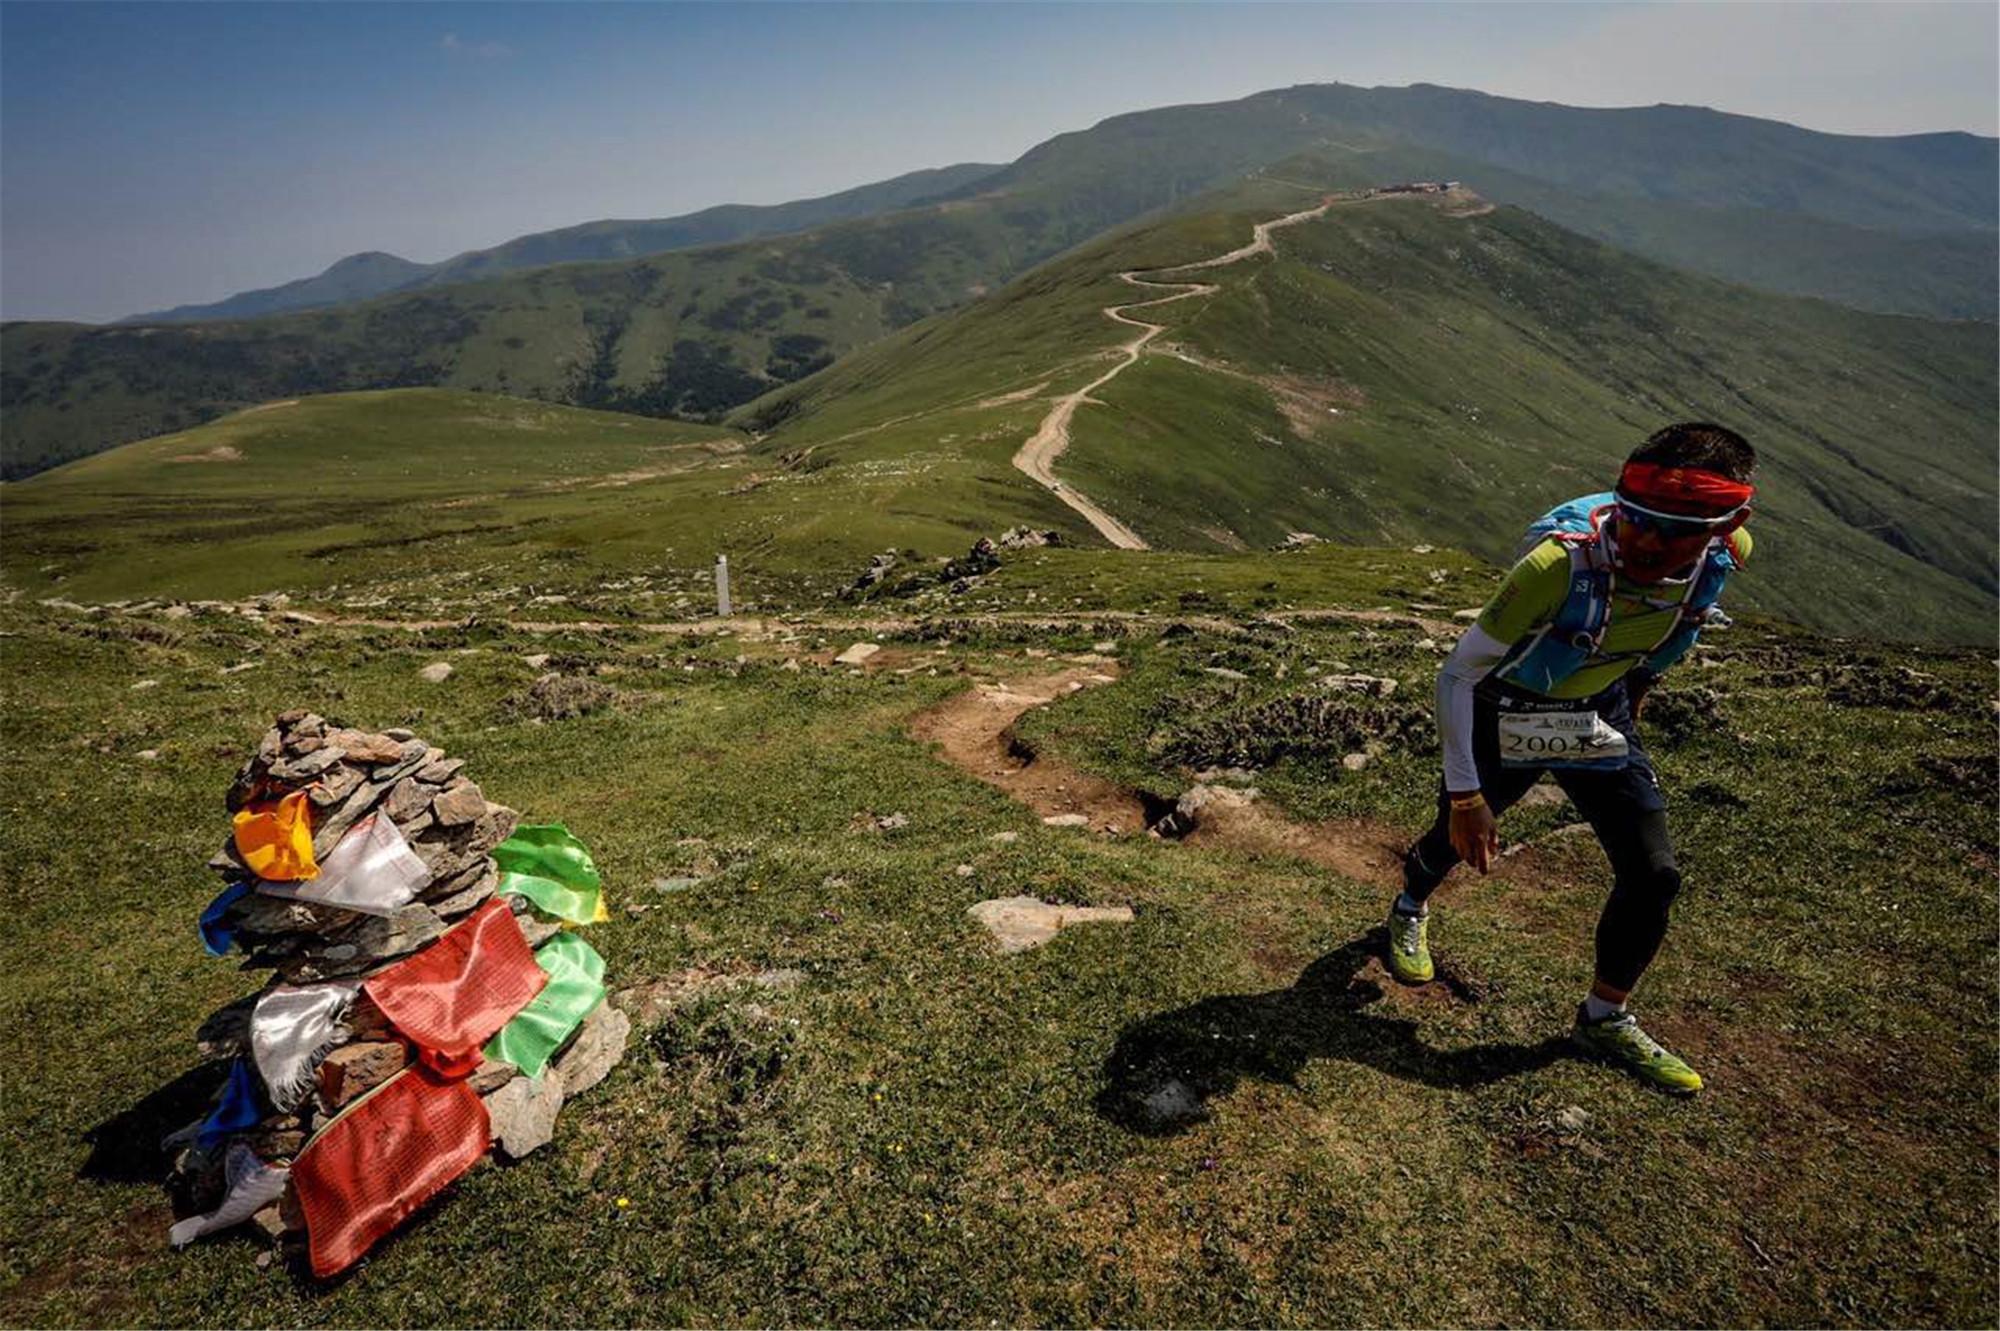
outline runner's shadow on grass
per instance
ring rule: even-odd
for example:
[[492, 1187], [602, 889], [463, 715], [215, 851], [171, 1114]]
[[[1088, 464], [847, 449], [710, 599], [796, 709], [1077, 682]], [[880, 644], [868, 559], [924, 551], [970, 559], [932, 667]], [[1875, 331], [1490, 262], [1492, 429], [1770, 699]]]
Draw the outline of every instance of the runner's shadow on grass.
[[1568, 1040], [1554, 1036], [1535, 1044], [1494, 1043], [1447, 1050], [1425, 1045], [1413, 1020], [1367, 1011], [1384, 996], [1380, 982], [1360, 975], [1367, 962], [1384, 954], [1385, 931], [1379, 927], [1310, 964], [1291, 988], [1263, 993], [1215, 997], [1135, 1023], [1123, 1032], [1106, 1062], [1097, 1113], [1128, 1130], [1151, 1136], [1173, 1135], [1208, 1117], [1208, 1101], [1229, 1094], [1245, 1076], [1294, 1086], [1308, 1062], [1342, 1059], [1442, 1090], [1465, 1090], [1526, 1073], [1573, 1056]]

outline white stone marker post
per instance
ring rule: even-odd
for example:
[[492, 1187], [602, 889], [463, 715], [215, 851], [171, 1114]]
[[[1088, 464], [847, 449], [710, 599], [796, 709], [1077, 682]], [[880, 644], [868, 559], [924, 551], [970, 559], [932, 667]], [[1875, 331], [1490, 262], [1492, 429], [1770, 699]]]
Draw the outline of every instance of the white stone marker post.
[[732, 614], [729, 581], [729, 568], [726, 554], [718, 554], [715, 570], [715, 578], [717, 605], [717, 613], [719, 617], [728, 617]]

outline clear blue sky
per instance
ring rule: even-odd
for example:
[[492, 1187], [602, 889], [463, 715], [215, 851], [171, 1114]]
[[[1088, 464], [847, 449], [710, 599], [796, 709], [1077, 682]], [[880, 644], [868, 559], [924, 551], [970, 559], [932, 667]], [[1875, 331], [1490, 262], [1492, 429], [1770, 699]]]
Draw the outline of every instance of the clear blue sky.
[[1008, 161], [1044, 137], [1146, 106], [1221, 99], [1300, 82], [1437, 83], [1588, 106], [1688, 102], [1843, 132], [1996, 131], [1994, 5], [918, 4], [52, 4], [0, 3], [0, 312], [9, 318], [107, 319], [311, 275], [345, 254], [377, 248], [427, 262], [528, 232], [604, 217], [661, 217], [723, 202], [779, 203], [950, 161]]

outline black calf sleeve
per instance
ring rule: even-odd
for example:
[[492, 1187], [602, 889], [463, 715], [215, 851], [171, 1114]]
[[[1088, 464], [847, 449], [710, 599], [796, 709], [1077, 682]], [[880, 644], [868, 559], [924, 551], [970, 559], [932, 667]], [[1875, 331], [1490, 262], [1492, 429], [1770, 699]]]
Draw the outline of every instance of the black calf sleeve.
[[1596, 975], [1605, 985], [1624, 991], [1631, 990], [1657, 953], [1667, 931], [1671, 906], [1682, 886], [1663, 812], [1636, 814], [1598, 829], [1614, 870], [1614, 886], [1596, 929]]

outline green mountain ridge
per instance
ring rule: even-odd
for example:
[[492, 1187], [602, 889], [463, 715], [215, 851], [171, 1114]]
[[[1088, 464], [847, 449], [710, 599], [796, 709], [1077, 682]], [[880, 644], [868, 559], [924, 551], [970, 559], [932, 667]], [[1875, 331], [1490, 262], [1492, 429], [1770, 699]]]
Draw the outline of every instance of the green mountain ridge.
[[668, 250], [723, 243], [807, 229], [910, 206], [928, 197], [950, 193], [999, 169], [994, 165], [969, 163], [921, 170], [829, 195], [775, 205], [725, 204], [670, 218], [650, 220], [602, 220], [522, 236], [489, 248], [469, 251], [435, 263], [419, 263], [381, 252], [363, 252], [337, 261], [321, 274], [275, 287], [237, 293], [218, 302], [183, 305], [118, 321], [125, 324], [174, 323], [246, 318], [346, 304], [413, 288], [454, 284], [521, 269], [555, 264], [632, 258]]
[[[1225, 103], [1137, 112], [1039, 145], [1013, 164], [923, 205], [731, 246], [584, 266], [536, 268], [310, 312], [249, 321], [89, 329], [74, 325], [16, 324], [0, 329], [0, 474], [14, 478], [109, 445], [181, 427], [275, 396], [425, 384], [479, 389], [659, 415], [714, 415], [923, 316], [962, 303], [1053, 254], [1176, 207], [1299, 151], [1349, 155], [1341, 184], [1377, 184], [1447, 170], [1570, 224], [1729, 278], [1877, 303], [1915, 302], [1958, 313], [1979, 309], [1992, 289], [1993, 228], [1956, 230], [1993, 177], [1992, 142], [1954, 135], [1859, 141], [1682, 107], [1599, 113], [1438, 89], [1357, 89], [1333, 85], [1284, 90]], [[633, 244], [629, 236], [583, 227], [558, 244]], [[1869, 231], [1904, 196], [1912, 231]], [[1523, 168], [1645, 196], [1586, 191], [1521, 174]], [[492, 263], [546, 258], [536, 237]], [[737, 289], [724, 293], [696, 273], [733, 268]], [[1735, 147], [1694, 152], [1677, 145], [1683, 132], [1695, 143]], [[826, 309], [816, 325], [786, 313]], [[1447, 146], [1415, 147], [1392, 132]]]

